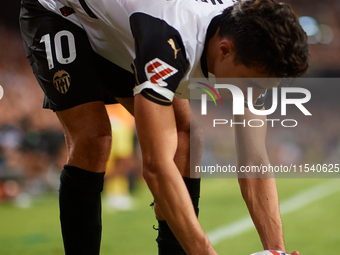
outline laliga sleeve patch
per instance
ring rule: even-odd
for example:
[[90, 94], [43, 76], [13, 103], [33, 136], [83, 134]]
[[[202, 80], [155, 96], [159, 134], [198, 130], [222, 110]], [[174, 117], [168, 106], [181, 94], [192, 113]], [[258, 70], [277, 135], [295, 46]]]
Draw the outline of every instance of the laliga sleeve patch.
[[178, 72], [178, 70], [158, 58], [156, 58], [148, 62], [145, 66], [145, 71], [147, 78], [152, 84], [156, 84], [160, 86], [165, 87], [167, 86], [167, 84], [164, 80]]

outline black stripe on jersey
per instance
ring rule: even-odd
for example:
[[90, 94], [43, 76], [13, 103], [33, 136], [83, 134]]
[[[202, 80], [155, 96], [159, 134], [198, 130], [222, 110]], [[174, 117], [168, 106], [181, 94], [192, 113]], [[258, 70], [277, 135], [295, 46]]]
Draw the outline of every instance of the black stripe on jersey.
[[[210, 0], [210, 2], [214, 5], [216, 5], [216, 1], [215, 0]], [[220, 4], [224, 4], [222, 0], [217, 0], [218, 3]], [[201, 0], [201, 2], [209, 3], [209, 1], [207, 0]]]
[[153, 90], [149, 89], [143, 89], [141, 93], [144, 97], [153, 102], [158, 104], [167, 106], [171, 105], [172, 102], [167, 99], [161, 95], [157, 94], [155, 97], [155, 92]]
[[85, 0], [79, 0], [79, 1], [81, 5], [84, 10], [91, 18], [98, 19], [97, 17], [91, 10], [86, 3]]

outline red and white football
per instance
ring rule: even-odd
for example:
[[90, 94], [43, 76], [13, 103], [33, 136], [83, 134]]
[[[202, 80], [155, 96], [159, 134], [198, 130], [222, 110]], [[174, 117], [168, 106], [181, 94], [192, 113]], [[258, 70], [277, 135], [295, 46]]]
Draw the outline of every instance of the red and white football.
[[250, 255], [289, 255], [291, 254], [287, 254], [281, 251], [265, 250], [263, 251], [257, 252]]

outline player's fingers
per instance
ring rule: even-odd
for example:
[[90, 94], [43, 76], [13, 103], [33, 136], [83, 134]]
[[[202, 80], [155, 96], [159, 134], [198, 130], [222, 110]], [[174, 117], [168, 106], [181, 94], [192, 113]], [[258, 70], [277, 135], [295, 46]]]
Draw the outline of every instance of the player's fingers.
[[292, 255], [299, 255], [301, 254], [297, 251], [295, 251], [290, 254]]

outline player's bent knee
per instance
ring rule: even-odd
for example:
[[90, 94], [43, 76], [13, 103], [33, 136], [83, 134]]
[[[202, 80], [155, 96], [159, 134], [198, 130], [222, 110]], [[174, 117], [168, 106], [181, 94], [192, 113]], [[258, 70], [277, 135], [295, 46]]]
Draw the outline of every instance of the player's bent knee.
[[104, 103], [100, 101], [96, 101], [77, 106], [63, 111], [56, 112], [59, 119], [63, 127], [69, 155], [67, 164], [94, 172], [104, 172], [111, 148], [111, 126]]
[[111, 132], [97, 132], [95, 131], [90, 133], [82, 132], [72, 139], [68, 146], [69, 150], [69, 157], [68, 164], [72, 165], [94, 172], [101, 172], [105, 171], [107, 160], [108, 160], [111, 148]]
[[89, 153], [83, 152], [85, 154], [89, 154], [95, 157], [103, 157], [108, 156], [110, 152], [112, 139], [111, 134], [111, 132], [107, 133], [99, 132], [98, 133], [94, 132], [78, 138], [75, 147], [79, 147], [79, 146], [83, 147], [78, 149], [83, 149], [87, 151]]
[[97, 133], [87, 134], [86, 136], [82, 138], [83, 144], [85, 143], [86, 148], [89, 150], [93, 153], [98, 152], [97, 154], [101, 155], [103, 154], [107, 154], [110, 152], [112, 140], [111, 132], [105, 132], [107, 133], [99, 132]]

